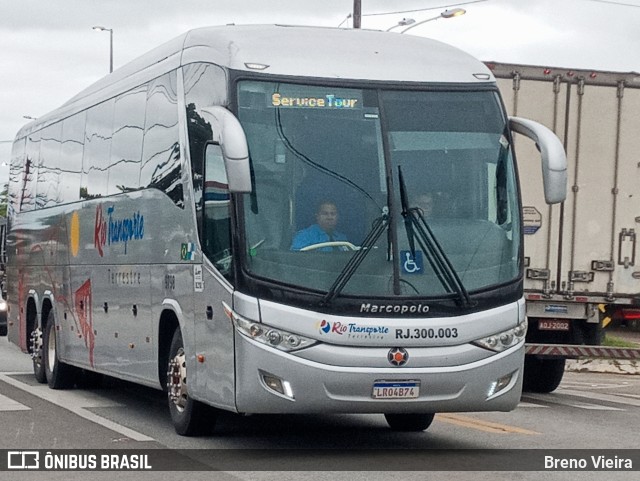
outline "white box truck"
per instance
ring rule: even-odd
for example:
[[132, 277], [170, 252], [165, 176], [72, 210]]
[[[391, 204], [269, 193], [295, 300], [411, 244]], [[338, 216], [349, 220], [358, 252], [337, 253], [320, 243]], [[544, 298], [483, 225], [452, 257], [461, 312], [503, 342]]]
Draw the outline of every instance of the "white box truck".
[[525, 364], [525, 391], [552, 392], [561, 382], [566, 358], [583, 356], [637, 358], [638, 351], [600, 347], [579, 349], [575, 346], [601, 346], [604, 326], [613, 318], [640, 319], [640, 260], [637, 237], [640, 232], [640, 74], [581, 70], [486, 62], [496, 77], [509, 114], [534, 119], [552, 129], [564, 143], [568, 167], [568, 194], [564, 204], [548, 205], [544, 201], [539, 163], [533, 160], [540, 157], [531, 144], [516, 141], [525, 230], [525, 294], [528, 319], [527, 354]]

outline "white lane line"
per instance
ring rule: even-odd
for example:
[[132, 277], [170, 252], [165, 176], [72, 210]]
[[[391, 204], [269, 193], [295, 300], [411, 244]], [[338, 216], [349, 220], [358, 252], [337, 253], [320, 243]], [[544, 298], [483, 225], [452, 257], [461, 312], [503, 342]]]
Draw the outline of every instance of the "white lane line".
[[137, 441], [153, 441], [155, 439], [90, 412], [85, 408], [108, 407], [116, 407], [121, 405], [100, 398], [96, 393], [85, 391], [69, 391], [53, 390], [49, 389], [47, 385], [38, 385], [32, 386], [19, 381], [6, 374], [0, 374], [0, 380], [28, 393], [67, 410], [83, 418], [107, 428], [131, 439]]
[[518, 405], [517, 407], [520, 408], [549, 408], [549, 406], [545, 405], [521, 401]]
[[557, 393], [579, 397], [583, 397], [591, 400], [595, 400], [631, 406], [640, 407], [640, 399], [636, 399], [601, 393], [589, 392], [567, 389], [560, 389]]
[[627, 393], [622, 393], [619, 392], [614, 394], [614, 395], [619, 396], [625, 398], [633, 398], [640, 399], [640, 395], [633, 394]]
[[[557, 394], [545, 394], [527, 393], [526, 398], [549, 403], [559, 405], [588, 410], [611, 411], [623, 411], [624, 409], [595, 404], [580, 402], [566, 398]], [[562, 391], [566, 393], [566, 390]]]
[[604, 383], [582, 382], [569, 381], [567, 382], [563, 381], [562, 384], [565, 387], [569, 386], [578, 387], [586, 387], [590, 389], [608, 389], [626, 387], [631, 387], [631, 384], [627, 382], [609, 383]]
[[0, 394], [0, 411], [20, 411], [29, 410], [32, 409], [10, 398]]
[[624, 411], [624, 409], [601, 405], [597, 405], [588, 403], [574, 402], [567, 402], [566, 405], [577, 408], [589, 410], [606, 411]]

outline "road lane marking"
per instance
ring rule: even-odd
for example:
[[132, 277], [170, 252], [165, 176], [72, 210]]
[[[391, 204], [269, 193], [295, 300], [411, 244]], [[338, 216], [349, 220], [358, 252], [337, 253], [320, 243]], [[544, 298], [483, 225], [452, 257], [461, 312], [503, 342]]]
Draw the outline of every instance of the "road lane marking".
[[[589, 410], [612, 411], [624, 411], [625, 409], [597, 404], [576, 401], [559, 393], [549, 394], [526, 393], [526, 398], [546, 402], [546, 403], [583, 409]], [[593, 396], [589, 395], [590, 393], [579, 391], [574, 391], [566, 389], [562, 391], [569, 396], [588, 398], [587, 399], [595, 400], [602, 395], [598, 393], [593, 393]]]
[[81, 417], [127, 437], [136, 441], [153, 441], [155, 439], [97, 415], [85, 408], [110, 407], [117, 407], [122, 405], [100, 398], [96, 393], [84, 391], [71, 391], [53, 390], [49, 389], [47, 385], [29, 385], [15, 379], [6, 374], [0, 374], [0, 381], [4, 382], [46, 401], [65, 409]]
[[0, 411], [19, 411], [30, 410], [31, 408], [16, 401], [4, 395], [0, 394]]
[[640, 407], [640, 399], [636, 399], [608, 394], [606, 394], [595, 392], [589, 392], [567, 389], [561, 389], [559, 393], [572, 396], [583, 397], [588, 399], [620, 404], [632, 406], [636, 407]]
[[435, 419], [448, 423], [463, 427], [470, 428], [486, 432], [501, 434], [518, 434], [537, 435], [541, 433], [522, 428], [483, 420], [471, 417], [455, 414], [445, 413], [447, 414], [436, 414]]
[[609, 411], [624, 411], [624, 409], [607, 406], [591, 404], [589, 403], [571, 402], [567, 402], [567, 406], [582, 409], [588, 410]]
[[623, 393], [617, 392], [619, 393], [614, 393], [615, 396], [640, 399], [640, 395], [633, 394], [627, 393]]
[[[610, 410], [606, 407], [598, 404], [581, 403], [561, 396], [555, 393], [551, 394], [526, 393], [523, 397], [534, 400], [544, 402], [550, 404], [590, 410]], [[611, 410], [619, 410], [616, 408], [612, 408]]]
[[561, 390], [568, 386], [579, 387], [585, 387], [591, 389], [608, 389], [624, 387], [629, 387], [633, 386], [628, 382], [608, 383], [581, 382], [571, 381], [567, 382], [563, 381], [562, 386], [558, 389]]
[[518, 405], [517, 407], [520, 408], [549, 408], [549, 406], [540, 404], [525, 402], [521, 401]]

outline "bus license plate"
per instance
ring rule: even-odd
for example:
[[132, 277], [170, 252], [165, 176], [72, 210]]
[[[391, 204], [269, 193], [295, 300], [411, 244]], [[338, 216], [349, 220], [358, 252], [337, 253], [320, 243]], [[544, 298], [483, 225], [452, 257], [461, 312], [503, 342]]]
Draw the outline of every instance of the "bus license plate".
[[569, 321], [559, 320], [538, 320], [538, 330], [561, 331], [570, 331], [570, 326]]
[[407, 381], [378, 381], [374, 382], [372, 396], [375, 399], [411, 399], [419, 397], [420, 382], [415, 380], [409, 380]]

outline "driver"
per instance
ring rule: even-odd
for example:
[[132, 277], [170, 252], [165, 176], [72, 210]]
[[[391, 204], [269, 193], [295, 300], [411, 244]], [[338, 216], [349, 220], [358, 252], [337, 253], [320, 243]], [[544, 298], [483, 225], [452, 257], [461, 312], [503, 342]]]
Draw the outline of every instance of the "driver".
[[[305, 247], [316, 244], [327, 242], [340, 241], [344, 242], [348, 241], [346, 235], [335, 230], [338, 220], [338, 212], [336, 204], [328, 199], [319, 203], [315, 215], [316, 223], [296, 233], [291, 244], [291, 250], [298, 251]], [[330, 246], [325, 246], [317, 250], [328, 252], [335, 249]]]

